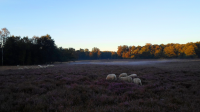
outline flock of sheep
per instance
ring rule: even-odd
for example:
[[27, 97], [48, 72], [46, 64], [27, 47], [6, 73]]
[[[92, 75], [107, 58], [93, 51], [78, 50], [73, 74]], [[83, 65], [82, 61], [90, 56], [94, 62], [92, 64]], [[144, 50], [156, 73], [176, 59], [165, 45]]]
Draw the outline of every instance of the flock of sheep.
[[[130, 82], [132, 82], [138, 85], [142, 85], [141, 79], [139, 78], [134, 78], [137, 77], [137, 74], [132, 74], [128, 76], [127, 73], [122, 73], [119, 75], [119, 79], [123, 81]], [[115, 74], [108, 74], [106, 78], [106, 80], [117, 80], [117, 78]]]
[[[42, 68], [53, 67], [55, 65], [47, 65], [45, 66], [40, 65], [36, 66], [31, 66], [29, 67], [25, 66], [22, 68], [23, 67], [17, 68], [21, 70], [25, 69], [29, 69]], [[18, 65], [17, 65], [18, 67], [20, 66]]]
[[[119, 79], [123, 81], [130, 82], [132, 82], [138, 85], [142, 85], [141, 79], [139, 78], [134, 78], [137, 77], [137, 74], [132, 74], [128, 76], [127, 73], [122, 73], [119, 75]], [[52, 67], [55, 65], [51, 65], [43, 66], [39, 65], [35, 67], [26, 67], [26, 66], [23, 68], [17, 68], [23, 70], [24, 69], [28, 69], [39, 68], [43, 68]], [[117, 80], [117, 78], [115, 74], [108, 74], [106, 78], [106, 80]], [[19, 66], [18, 64], [17, 66]]]
[[45, 66], [37, 65], [41, 68], [45, 68], [55, 66], [53, 65], [49, 65]]

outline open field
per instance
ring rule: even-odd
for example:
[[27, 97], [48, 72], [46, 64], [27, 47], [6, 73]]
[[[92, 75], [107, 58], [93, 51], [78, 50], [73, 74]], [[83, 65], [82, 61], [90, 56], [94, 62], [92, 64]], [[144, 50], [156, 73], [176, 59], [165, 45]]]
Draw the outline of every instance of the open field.
[[[31, 111], [35, 112], [42, 111], [49, 111], [84, 112], [121, 112], [125, 111], [144, 112], [153, 112], [151, 111], [159, 112], [163, 111], [170, 112], [200, 112], [200, 68], [200, 60], [196, 59], [197, 60], [163, 60], [159, 61], [155, 60], [146, 60], [131, 62], [128, 60], [123, 61], [117, 60], [107, 60], [85, 61], [69, 63], [57, 64], [53, 67], [42, 69], [26, 69], [22, 70], [10, 68], [0, 70], [0, 111], [15, 111], [24, 112]], [[128, 83], [119, 80], [113, 81], [104, 80], [108, 74], [113, 73], [119, 76], [119, 74], [124, 72], [130, 74], [136, 73], [142, 81], [143, 85], [139, 86], [132, 83]]]

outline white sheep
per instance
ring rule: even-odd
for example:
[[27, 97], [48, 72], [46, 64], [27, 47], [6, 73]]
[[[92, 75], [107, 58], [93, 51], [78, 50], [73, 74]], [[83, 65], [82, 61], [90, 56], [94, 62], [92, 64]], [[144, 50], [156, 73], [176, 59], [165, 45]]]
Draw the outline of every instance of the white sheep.
[[40, 66], [40, 68], [47, 68], [49, 66]]
[[115, 74], [108, 74], [106, 78], [106, 80], [117, 80], [117, 78]]
[[141, 79], [139, 78], [135, 78], [134, 77], [133, 82], [138, 85], [142, 85]]
[[122, 73], [119, 75], [119, 79], [121, 77], [126, 77], [127, 75], [127, 73]]
[[39, 65], [37, 65], [41, 68], [45, 68], [43, 66]]
[[29, 67], [25, 66], [24, 65], [24, 69], [29, 69]]
[[132, 78], [128, 76], [124, 77], [119, 77], [119, 79], [127, 82], [132, 82]]
[[130, 74], [132, 75], [128, 75], [133, 78], [138, 76], [136, 75], [138, 74]]

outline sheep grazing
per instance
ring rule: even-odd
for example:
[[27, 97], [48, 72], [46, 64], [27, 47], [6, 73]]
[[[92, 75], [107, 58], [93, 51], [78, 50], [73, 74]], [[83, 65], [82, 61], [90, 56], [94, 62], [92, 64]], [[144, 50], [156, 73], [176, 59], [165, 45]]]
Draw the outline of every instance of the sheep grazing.
[[43, 66], [43, 68], [47, 68], [49, 66]]
[[119, 79], [121, 77], [126, 77], [127, 75], [127, 73], [122, 73], [119, 75]]
[[29, 67], [25, 66], [24, 69], [29, 69]]
[[117, 78], [115, 74], [108, 74], [106, 78], [106, 80], [117, 80]]
[[37, 65], [41, 68], [46, 68], [46, 67], [39, 65]]
[[127, 82], [132, 82], [132, 78], [128, 76], [124, 77], [119, 77], [119, 79]]
[[142, 85], [141, 79], [139, 78], [135, 78], [134, 77], [133, 82], [138, 85]]
[[138, 76], [136, 75], [138, 74], [130, 74], [132, 75], [128, 75], [133, 78]]

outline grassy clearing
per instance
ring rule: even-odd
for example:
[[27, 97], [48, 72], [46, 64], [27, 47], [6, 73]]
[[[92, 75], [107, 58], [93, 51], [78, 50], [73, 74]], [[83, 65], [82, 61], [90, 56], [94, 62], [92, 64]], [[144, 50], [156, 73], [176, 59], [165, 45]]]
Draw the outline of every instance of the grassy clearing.
[[[107, 65], [75, 65], [61, 64], [54, 67], [43, 69], [10, 70], [5, 70], [0, 72], [0, 111], [18, 111], [22, 112], [33, 111], [67, 111], [71, 112], [75, 111], [92, 112], [102, 112], [141, 111], [181, 111], [181, 112], [188, 111], [200, 111], [199, 104], [200, 106], [200, 65], [199, 61], [188, 61], [186, 62], [176, 62], [156, 64], [151, 65], [129, 66]], [[136, 73], [140, 79], [141, 78], [143, 85], [139, 86], [132, 83], [127, 83], [119, 80], [113, 81], [105, 81], [107, 74], [113, 73], [119, 76], [119, 74], [125, 72], [129, 74]]]

